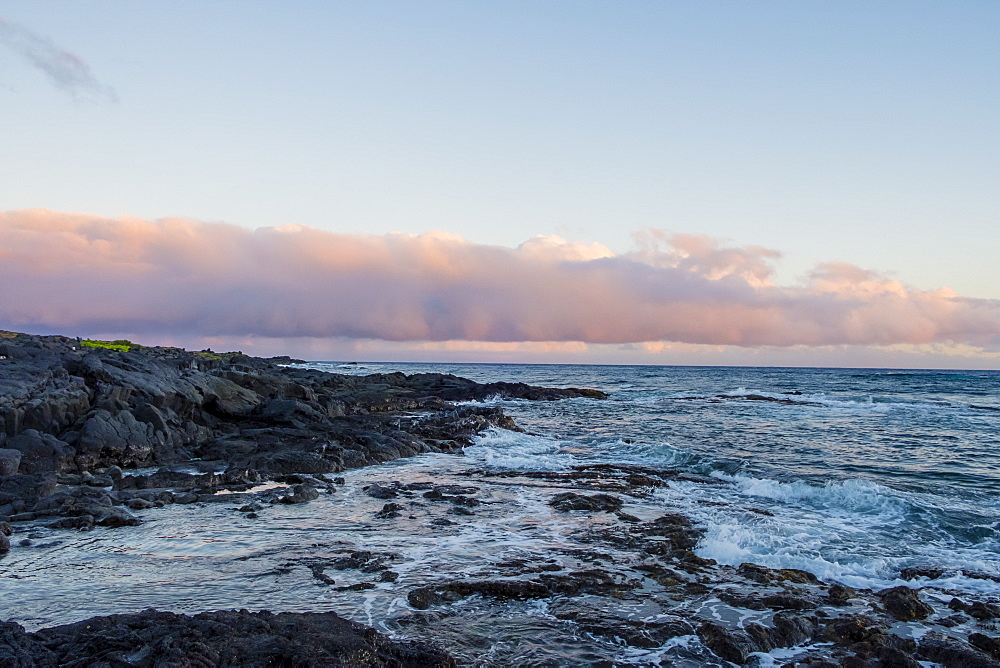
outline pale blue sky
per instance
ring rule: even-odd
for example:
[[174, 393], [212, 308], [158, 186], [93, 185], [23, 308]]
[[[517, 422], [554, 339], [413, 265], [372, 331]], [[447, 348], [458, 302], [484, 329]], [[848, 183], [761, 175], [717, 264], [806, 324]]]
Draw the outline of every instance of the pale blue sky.
[[966, 297], [1000, 298], [1000, 122], [1000, 6], [999, 2], [303, 2], [144, 2], [37, 1], [0, 1], [0, 18], [82, 59], [94, 80], [60, 85], [7, 44], [0, 43], [0, 121], [4, 127], [0, 168], [0, 210], [37, 207], [110, 216], [184, 217], [256, 227], [300, 223], [335, 232], [449, 231], [479, 243], [514, 246], [539, 233], [604, 244], [619, 253], [633, 248], [632, 232], [648, 227], [715, 236], [782, 251], [777, 281], [788, 285], [822, 261], [844, 261], [886, 272], [922, 290], [947, 285]]
[[627, 250], [631, 231], [650, 226], [720, 236], [781, 249], [789, 278], [823, 260], [841, 260], [892, 272], [921, 288], [948, 285], [969, 296], [1000, 297], [1000, 263], [995, 261], [1000, 190], [1000, 2], [350, 2], [212, 2], [130, 3], [81, 1], [2, 2], [0, 15], [84, 59], [98, 81], [114, 89], [118, 102], [99, 96], [76, 101], [10, 50], [0, 51], [0, 117], [6, 129], [0, 179], [0, 208], [44, 207], [109, 215], [186, 216], [253, 227], [298, 222], [336, 231], [451, 231], [477, 242], [515, 245], [536, 234], [552, 234]]

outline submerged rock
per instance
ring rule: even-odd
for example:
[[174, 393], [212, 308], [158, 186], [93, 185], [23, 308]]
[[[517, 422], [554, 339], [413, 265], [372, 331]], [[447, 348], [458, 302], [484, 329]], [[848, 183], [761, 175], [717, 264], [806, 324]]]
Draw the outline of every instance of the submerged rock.
[[407, 597], [411, 606], [418, 609], [424, 609], [437, 604], [457, 601], [477, 594], [499, 600], [522, 600], [548, 598], [560, 595], [574, 596], [581, 594], [591, 594], [601, 596], [616, 596], [637, 588], [640, 583], [634, 580], [628, 580], [616, 574], [591, 568], [591, 570], [555, 574], [543, 573], [533, 580], [512, 579], [508, 580], [474, 580], [454, 581], [411, 590]]
[[617, 496], [606, 494], [583, 495], [572, 492], [563, 492], [555, 496], [548, 504], [560, 512], [565, 512], [577, 510], [588, 511], [618, 511], [624, 504], [623, 500]]

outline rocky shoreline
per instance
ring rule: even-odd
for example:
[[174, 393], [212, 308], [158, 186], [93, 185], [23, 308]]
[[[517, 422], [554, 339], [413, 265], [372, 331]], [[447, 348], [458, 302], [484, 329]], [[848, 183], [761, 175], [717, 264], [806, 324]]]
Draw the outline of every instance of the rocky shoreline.
[[[438, 666], [489, 662], [454, 641], [468, 631], [469, 601], [482, 601], [486, 617], [538, 601], [547, 606], [538, 630], [572, 645], [593, 646], [591, 665], [616, 665], [600, 653], [607, 646], [661, 651], [662, 665], [919, 666], [930, 662], [948, 666], [1000, 666], [999, 602], [954, 596], [932, 587], [941, 571], [901, 574], [927, 583], [928, 592], [899, 586], [880, 591], [857, 591], [798, 570], [719, 565], [693, 553], [702, 531], [683, 515], [659, 510], [653, 516], [637, 510], [656, 490], [678, 483], [711, 485], [714, 479], [672, 470], [601, 464], [560, 472], [467, 471], [461, 480], [395, 479], [389, 471], [363, 487], [373, 524], [401, 531], [416, 521], [443, 534], [502, 509], [504, 489], [530, 486], [544, 495], [550, 512], [579, 523], [572, 539], [582, 547], [540, 558], [488, 561], [471, 577], [441, 576], [401, 592], [411, 611], [386, 623], [395, 639], [331, 613], [221, 611], [187, 615], [156, 611], [99, 617], [29, 633], [13, 622], [0, 623], [0, 665], [265, 665]], [[84, 347], [78, 339], [0, 333], [0, 548], [13, 554], [32, 545], [28, 526], [57, 530], [130, 527], [159, 506], [229, 502], [240, 516], [251, 519], [273, 507], [308, 503], [339, 493], [344, 471], [427, 452], [458, 453], [489, 427], [518, 428], [498, 407], [451, 404], [497, 396], [541, 400], [603, 396], [591, 390], [556, 390], [504, 383], [482, 384], [442, 374], [342, 376], [284, 366], [294, 361], [161, 348], [119, 349]], [[317, 585], [349, 595], [396, 582], [398, 554], [349, 550], [279, 567], [304, 570]], [[646, 606], [641, 619], [628, 612]], [[760, 663], [768, 653], [780, 663]]]

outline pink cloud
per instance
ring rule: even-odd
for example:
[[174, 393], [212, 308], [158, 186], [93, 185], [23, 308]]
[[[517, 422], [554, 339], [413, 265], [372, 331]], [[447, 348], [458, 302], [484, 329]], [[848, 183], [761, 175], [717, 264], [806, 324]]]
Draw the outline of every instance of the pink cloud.
[[745, 346], [877, 345], [951, 343], [994, 349], [1000, 347], [1000, 300], [967, 300], [946, 289], [925, 292], [849, 264], [819, 266], [804, 285], [782, 287], [771, 283], [771, 264], [780, 254], [761, 247], [730, 248], [708, 237], [647, 231], [639, 239], [639, 251], [618, 257], [599, 244], [569, 243], [555, 237], [536, 237], [516, 249], [479, 245], [445, 233], [369, 235], [337, 234], [299, 226], [249, 230], [236, 226], [179, 219], [147, 220], [32, 210], [0, 213], [0, 327], [73, 333], [118, 331], [162, 335], [293, 337], [336, 337], [393, 341], [433, 341], [634, 343], [656, 341]]

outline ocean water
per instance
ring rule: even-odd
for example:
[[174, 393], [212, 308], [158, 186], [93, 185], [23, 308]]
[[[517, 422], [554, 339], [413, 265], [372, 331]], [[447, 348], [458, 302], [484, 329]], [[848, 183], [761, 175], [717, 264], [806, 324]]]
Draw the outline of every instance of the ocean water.
[[[491, 430], [461, 455], [430, 454], [347, 472], [337, 492], [301, 506], [269, 505], [253, 520], [236, 511], [241, 502], [196, 504], [138, 511], [142, 526], [80, 533], [21, 526], [15, 543], [28, 536], [32, 546], [14, 549], [0, 563], [0, 617], [33, 628], [150, 607], [191, 613], [213, 609], [330, 610], [401, 637], [421, 637], [419, 627], [407, 626], [407, 591], [447, 578], [494, 578], [510, 560], [556, 561], [566, 569], [588, 567], [578, 556], [593, 547], [577, 540], [581, 532], [601, 523], [600, 514], [556, 513], [547, 503], [561, 488], [537, 479], [511, 477], [518, 472], [558, 471], [589, 463], [630, 464], [689, 472], [646, 498], [628, 498], [625, 510], [647, 521], [669, 511], [688, 515], [705, 533], [695, 552], [725, 564], [751, 562], [772, 567], [805, 569], [830, 582], [875, 589], [902, 584], [933, 587], [946, 602], [954, 592], [1000, 597], [1000, 372], [557, 365], [424, 364], [314, 362], [305, 366], [335, 373], [449, 373], [478, 380], [596, 388], [609, 393], [608, 400], [577, 399], [549, 402], [493, 399], [527, 431]], [[500, 608], [470, 599], [455, 605], [426, 634], [446, 644], [467, 665], [582, 665], [611, 658], [619, 665], [711, 665], [695, 636], [685, 636], [651, 650], [626, 647], [568, 630], [546, 601], [512, 602]], [[383, 501], [364, 494], [366, 485], [394, 483], [474, 484], [483, 503], [472, 516], [442, 515], [441, 505], [413, 499], [400, 519], [377, 519]], [[316, 581], [308, 566], [357, 549], [385, 555], [399, 579], [361, 591], [342, 591]], [[668, 613], [711, 618], [717, 599], [707, 596]], [[341, 587], [372, 579], [361, 571], [328, 571]], [[644, 620], [663, 612], [630, 603], [614, 614]], [[902, 579], [906, 567], [942, 569], [943, 577]]]
[[720, 485], [673, 484], [661, 501], [696, 519], [708, 531], [697, 553], [731, 565], [749, 561], [772, 567], [807, 569], [822, 578], [857, 587], [880, 587], [904, 583], [897, 577], [902, 567], [941, 567], [949, 573], [937, 583], [975, 591], [1000, 593], [1000, 583], [981, 575], [1000, 576], [1000, 372], [874, 369], [548, 365], [315, 363], [311, 367], [344, 373], [427, 372], [450, 373], [483, 382], [502, 380], [547, 386], [596, 388], [609, 393], [608, 401], [581, 399], [557, 402], [497, 401], [530, 435], [495, 432], [484, 437], [470, 453], [492, 467], [537, 470], [593, 462], [627, 463], [671, 468], [712, 475]]

